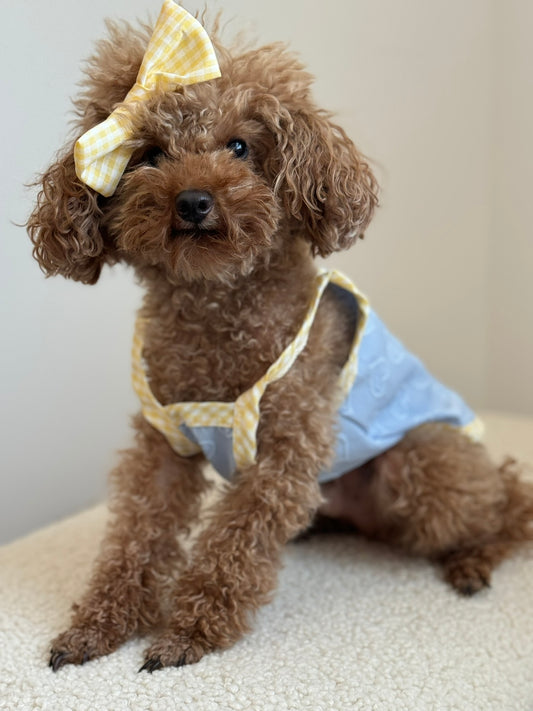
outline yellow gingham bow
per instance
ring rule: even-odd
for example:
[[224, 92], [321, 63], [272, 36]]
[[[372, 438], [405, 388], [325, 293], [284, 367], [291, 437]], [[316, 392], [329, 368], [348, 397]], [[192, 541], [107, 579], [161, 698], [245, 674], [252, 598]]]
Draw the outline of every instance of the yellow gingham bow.
[[142, 62], [136, 82], [123, 101], [106, 120], [86, 132], [76, 143], [74, 153], [76, 172], [79, 179], [99, 193], [107, 197], [113, 194], [134, 150], [123, 145], [133, 134], [131, 108], [138, 100], [145, 100], [157, 90], [172, 90], [178, 86], [202, 82], [221, 76], [214, 50], [206, 31], [196, 19], [172, 0], [165, 0]]

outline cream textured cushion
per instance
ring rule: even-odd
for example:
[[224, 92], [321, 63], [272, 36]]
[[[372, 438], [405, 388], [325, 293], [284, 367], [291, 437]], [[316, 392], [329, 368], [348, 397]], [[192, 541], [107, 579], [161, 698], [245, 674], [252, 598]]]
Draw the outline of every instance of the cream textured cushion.
[[[78, 667], [65, 667], [55, 674], [47, 666], [50, 640], [68, 624], [70, 604], [81, 594], [107, 518], [102, 505], [0, 549], [0, 709], [12, 711], [39, 709], [50, 711], [141, 710], [220, 711], [349, 710], [404, 711], [441, 709], [463, 711], [533, 711], [533, 549], [525, 548], [495, 570], [492, 588], [466, 600], [441, 582], [439, 570], [424, 560], [410, 559], [390, 549], [355, 537], [322, 537], [288, 546], [275, 600], [258, 614], [253, 633], [225, 652], [212, 654], [193, 666], [138, 674], [147, 640], [133, 640], [112, 655]], [[533, 418], [486, 415], [487, 441], [496, 457], [507, 451], [533, 463]]]

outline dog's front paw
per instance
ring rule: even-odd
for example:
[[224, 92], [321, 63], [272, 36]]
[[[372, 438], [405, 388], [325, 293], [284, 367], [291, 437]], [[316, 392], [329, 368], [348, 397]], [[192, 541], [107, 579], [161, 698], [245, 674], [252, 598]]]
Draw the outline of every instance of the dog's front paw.
[[52, 643], [49, 666], [55, 671], [68, 664], [81, 665], [92, 659], [108, 654], [117, 648], [119, 643], [105, 636], [99, 628], [93, 627], [73, 627], [56, 638]]
[[207, 653], [212, 651], [212, 647], [202, 635], [195, 633], [190, 634], [167, 631], [158, 638], [145, 652], [145, 662], [139, 671], [147, 671], [151, 673], [164, 667], [179, 667], [197, 662]]

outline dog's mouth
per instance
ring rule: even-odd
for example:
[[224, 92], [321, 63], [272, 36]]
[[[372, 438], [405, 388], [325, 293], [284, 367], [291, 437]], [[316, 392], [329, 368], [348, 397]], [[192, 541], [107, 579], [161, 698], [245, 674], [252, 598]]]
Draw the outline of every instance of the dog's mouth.
[[170, 236], [174, 239], [184, 236], [192, 237], [199, 240], [208, 237], [212, 238], [221, 237], [220, 231], [216, 229], [197, 227], [179, 228], [172, 228]]

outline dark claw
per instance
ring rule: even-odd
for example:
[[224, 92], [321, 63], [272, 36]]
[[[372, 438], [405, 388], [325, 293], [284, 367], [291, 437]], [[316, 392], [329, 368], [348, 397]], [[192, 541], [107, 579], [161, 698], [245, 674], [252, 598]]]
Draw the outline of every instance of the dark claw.
[[164, 667], [159, 657], [155, 658], [151, 658], [147, 660], [139, 670], [139, 673], [145, 670], [151, 673]]
[[66, 664], [69, 656], [68, 652], [64, 652], [56, 651], [52, 650], [49, 665], [52, 669], [55, 672], [65, 664]]
[[483, 583], [485, 587], [490, 588], [491, 588], [491, 584], [490, 575], [484, 576], [486, 575], [482, 575], [481, 578]]
[[177, 667], [181, 667], [186, 665], [187, 663], [186, 653], [183, 653], [177, 661], [174, 666]]
[[464, 596], [471, 597], [485, 588], [490, 588], [490, 578], [486, 576], [480, 575], [481, 586], [473, 582], [466, 583], [459, 588], [459, 592]]

